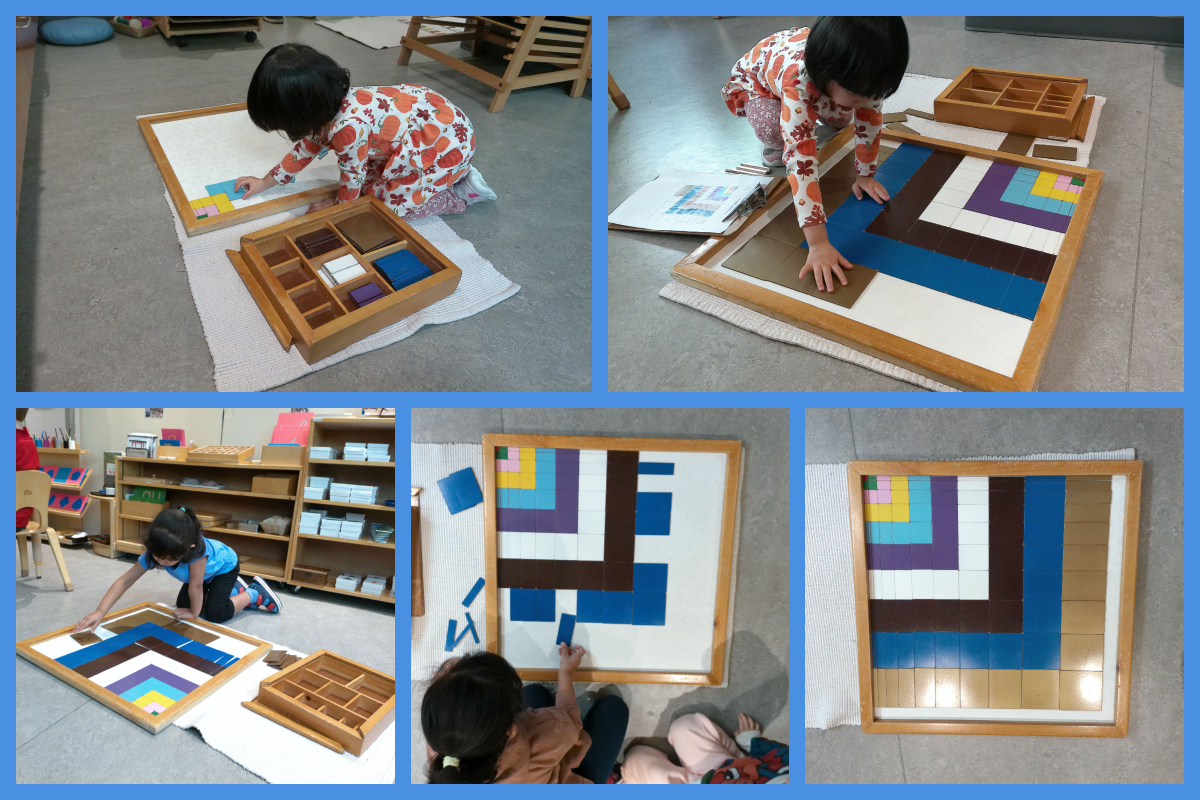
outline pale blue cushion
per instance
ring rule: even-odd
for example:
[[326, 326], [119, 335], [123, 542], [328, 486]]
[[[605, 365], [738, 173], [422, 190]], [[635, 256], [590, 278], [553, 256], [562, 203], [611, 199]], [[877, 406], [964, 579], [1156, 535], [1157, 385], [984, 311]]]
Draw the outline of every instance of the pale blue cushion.
[[114, 29], [108, 21], [93, 17], [77, 17], [66, 19], [54, 20], [39, 26], [39, 34], [48, 42], [60, 45], [84, 45], [104, 41], [114, 35]]

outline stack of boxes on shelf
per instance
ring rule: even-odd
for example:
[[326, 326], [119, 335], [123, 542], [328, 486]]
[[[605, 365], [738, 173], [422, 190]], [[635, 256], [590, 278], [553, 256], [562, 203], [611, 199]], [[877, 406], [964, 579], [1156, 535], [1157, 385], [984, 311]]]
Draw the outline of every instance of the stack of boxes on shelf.
[[337, 459], [339, 455], [336, 448], [320, 446], [312, 446], [310, 449], [310, 459], [323, 459], [328, 460]]
[[329, 499], [336, 502], [344, 502], [365, 505], [374, 505], [378, 491], [378, 486], [332, 483], [329, 487]]
[[388, 443], [345, 443], [343, 460], [350, 461], [385, 463], [390, 463], [389, 447]]
[[322, 510], [320, 511], [305, 511], [301, 512], [299, 528], [299, 533], [310, 535], [319, 535], [322, 519], [326, 516], [326, 512]]
[[387, 544], [395, 531], [394, 526], [381, 523], [371, 523], [370, 531], [373, 539], [376, 543], [383, 544]]
[[325, 516], [320, 523], [320, 535], [355, 540], [360, 539], [365, 525], [365, 516], [357, 513], [347, 513], [344, 518], [338, 517]]
[[336, 580], [335, 587], [345, 591], [358, 591], [359, 587], [363, 580], [363, 576], [354, 574], [347, 573], [339, 576]]
[[310, 476], [307, 484], [304, 490], [304, 498], [307, 500], [322, 500], [329, 499], [328, 494], [330, 490], [331, 481], [329, 477]]
[[361, 589], [362, 593], [377, 597], [381, 595], [386, 588], [387, 578], [379, 575], [368, 575], [363, 582]]

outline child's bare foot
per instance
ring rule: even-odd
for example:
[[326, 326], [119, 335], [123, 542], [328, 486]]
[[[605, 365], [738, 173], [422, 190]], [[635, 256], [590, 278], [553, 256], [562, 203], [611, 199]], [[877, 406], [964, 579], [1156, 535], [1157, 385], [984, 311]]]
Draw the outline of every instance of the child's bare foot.
[[739, 727], [735, 733], [735, 737], [745, 732], [753, 731], [761, 733], [761, 727], [757, 722], [747, 715], [740, 713], [738, 714]]

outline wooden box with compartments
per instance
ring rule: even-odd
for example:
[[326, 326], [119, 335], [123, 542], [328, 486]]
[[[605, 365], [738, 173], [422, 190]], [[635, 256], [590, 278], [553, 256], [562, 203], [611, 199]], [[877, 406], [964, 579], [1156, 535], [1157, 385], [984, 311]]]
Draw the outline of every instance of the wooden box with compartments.
[[454, 293], [461, 278], [461, 269], [375, 197], [363, 197], [242, 237], [240, 251], [226, 251], [284, 349], [295, 344], [307, 363], [315, 363]]
[[934, 113], [936, 121], [1043, 138], [1085, 138], [1093, 102], [1086, 98], [1088, 80], [1084, 78], [968, 67], [934, 100]]

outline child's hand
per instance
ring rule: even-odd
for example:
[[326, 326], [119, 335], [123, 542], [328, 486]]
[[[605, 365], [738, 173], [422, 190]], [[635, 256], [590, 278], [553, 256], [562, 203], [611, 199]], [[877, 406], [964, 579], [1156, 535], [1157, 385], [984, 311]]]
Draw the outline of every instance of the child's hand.
[[243, 176], [236, 179], [235, 184], [235, 191], [245, 186], [246, 190], [240, 199], [246, 199], [278, 184], [272, 177], [260, 178], [248, 176]]
[[559, 644], [560, 664], [559, 671], [573, 673], [579, 666], [586, 651], [582, 646], [578, 645], [572, 647], [565, 644]]
[[745, 732], [751, 731], [761, 733], [761, 727], [757, 722], [747, 715], [740, 713], [738, 714], [739, 727], [735, 733], [735, 737]]
[[846, 259], [828, 242], [821, 244], [810, 243], [808, 257], [806, 263], [798, 275], [802, 279], [811, 269], [819, 291], [833, 292], [835, 287], [833, 276], [837, 276], [843, 286], [848, 283], [843, 270], [852, 269], [854, 265]]
[[331, 198], [311, 205], [308, 209], [307, 213], [313, 213], [333, 206], [336, 202], [336, 198]]
[[852, 190], [858, 200], [861, 200], [864, 192], [881, 204], [886, 202], [891, 198], [886, 188], [874, 178], [866, 176], [859, 176], [853, 185]]
[[194, 619], [196, 615], [192, 613], [189, 608], [177, 608], [174, 612], [174, 617], [178, 620]]
[[103, 615], [98, 611], [94, 611], [86, 616], [76, 624], [72, 632], [77, 633], [88, 631], [92, 631], [103, 619]]

